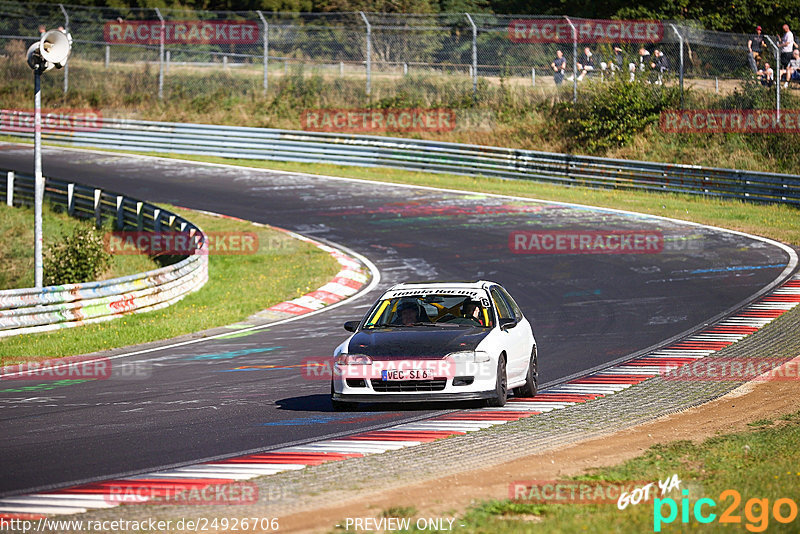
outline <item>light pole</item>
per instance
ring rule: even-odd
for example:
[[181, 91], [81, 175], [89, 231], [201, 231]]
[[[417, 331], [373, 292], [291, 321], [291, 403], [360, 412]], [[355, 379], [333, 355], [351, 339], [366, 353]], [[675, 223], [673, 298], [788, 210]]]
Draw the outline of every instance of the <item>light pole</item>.
[[42, 219], [42, 208], [44, 192], [44, 180], [42, 175], [41, 154], [41, 85], [40, 80], [41, 74], [55, 67], [60, 69], [65, 65], [70, 54], [72, 40], [70, 35], [60, 30], [52, 30], [43, 34], [40, 40], [29, 47], [27, 51], [27, 62], [34, 72], [35, 98], [34, 135], [34, 159], [35, 195], [34, 203], [35, 219], [35, 241], [34, 245], [35, 261], [35, 287], [40, 290], [43, 286], [43, 269], [42, 246], [43, 242]]

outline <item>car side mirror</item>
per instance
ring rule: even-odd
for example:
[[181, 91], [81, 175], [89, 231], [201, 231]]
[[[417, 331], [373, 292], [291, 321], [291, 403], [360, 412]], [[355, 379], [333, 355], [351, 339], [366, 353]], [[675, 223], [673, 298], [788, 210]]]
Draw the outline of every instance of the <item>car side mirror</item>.
[[509, 329], [514, 327], [518, 324], [516, 320], [517, 319], [509, 318], [500, 318], [499, 321], [499, 327], [502, 329]]
[[360, 320], [356, 320], [352, 321], [348, 321], [344, 323], [344, 329], [347, 331], [352, 332], [356, 332], [358, 327], [360, 323]]

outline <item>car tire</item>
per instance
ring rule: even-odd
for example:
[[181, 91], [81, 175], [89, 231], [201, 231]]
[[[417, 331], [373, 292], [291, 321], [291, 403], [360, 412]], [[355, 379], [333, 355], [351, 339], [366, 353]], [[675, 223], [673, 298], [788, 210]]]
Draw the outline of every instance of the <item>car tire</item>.
[[537, 348], [534, 343], [531, 353], [531, 356], [526, 377], [526, 381], [524, 385], [513, 389], [514, 397], [527, 398], [534, 397], [538, 390], [538, 365]]
[[487, 406], [494, 407], [501, 407], [506, 404], [508, 392], [507, 385], [507, 379], [505, 355], [501, 355], [498, 359], [496, 378], [495, 397], [488, 399]]
[[355, 407], [355, 403], [345, 402], [341, 401], [333, 398], [334, 390], [334, 385], [332, 380], [331, 382], [331, 398], [332, 408], [334, 412], [341, 412], [352, 411]]

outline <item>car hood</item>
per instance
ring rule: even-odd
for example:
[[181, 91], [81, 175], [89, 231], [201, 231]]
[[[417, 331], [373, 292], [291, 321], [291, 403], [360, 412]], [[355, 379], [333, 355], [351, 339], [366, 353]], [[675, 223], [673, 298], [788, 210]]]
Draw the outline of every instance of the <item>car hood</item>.
[[361, 331], [355, 334], [349, 342], [348, 352], [354, 354], [364, 354], [376, 359], [415, 358], [441, 358], [452, 352], [461, 351], [475, 350], [480, 342], [488, 335], [491, 329], [476, 327], [461, 327], [457, 328], [437, 327], [408, 327], [406, 328], [389, 328]]

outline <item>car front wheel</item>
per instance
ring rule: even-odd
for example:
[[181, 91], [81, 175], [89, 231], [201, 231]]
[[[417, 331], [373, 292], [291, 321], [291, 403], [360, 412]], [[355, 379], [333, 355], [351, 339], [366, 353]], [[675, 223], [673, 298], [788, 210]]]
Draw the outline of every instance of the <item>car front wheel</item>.
[[507, 389], [506, 363], [504, 354], [498, 358], [498, 362], [496, 376], [496, 380], [495, 397], [488, 400], [488, 405], [492, 407], [501, 407], [506, 404], [508, 392]]
[[333, 398], [334, 388], [333, 381], [331, 381], [331, 398], [332, 408], [334, 412], [339, 412], [350, 411], [354, 410], [355, 406], [353, 403], [343, 402]]

